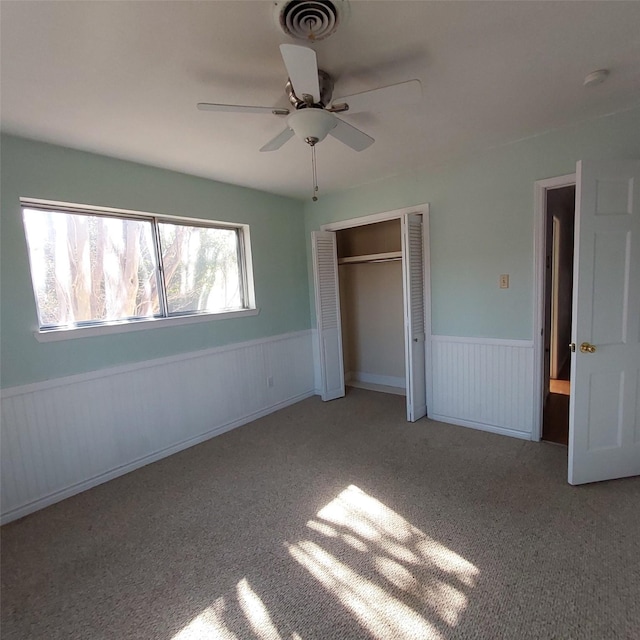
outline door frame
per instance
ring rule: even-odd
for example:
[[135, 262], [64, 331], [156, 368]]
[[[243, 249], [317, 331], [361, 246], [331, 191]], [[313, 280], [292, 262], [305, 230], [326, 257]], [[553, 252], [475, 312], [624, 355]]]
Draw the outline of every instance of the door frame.
[[429, 214], [429, 203], [422, 203], [413, 206], [382, 212], [371, 214], [324, 224], [320, 226], [320, 231], [337, 231], [395, 219], [399, 219], [406, 214], [412, 213]]
[[[550, 374], [553, 373], [552, 378], [556, 378], [560, 370], [559, 361], [559, 352], [558, 337], [559, 329], [558, 325], [559, 307], [559, 288], [560, 284], [559, 265], [561, 245], [562, 226], [558, 217], [554, 215], [551, 223], [552, 233], [552, 237], [551, 242], [552, 246], [551, 257], [551, 290], [549, 294], [551, 310], [550, 311], [551, 320], [549, 341], [550, 349]], [[547, 292], [545, 292], [544, 302], [546, 305], [547, 299]]]
[[554, 189], [576, 185], [576, 172], [556, 177], [536, 181], [534, 187], [534, 310], [533, 327], [534, 333], [533, 346], [534, 350], [533, 359], [533, 416], [531, 440], [540, 441], [542, 437], [542, 424], [543, 416], [544, 342], [543, 338], [545, 299], [546, 225], [547, 192]]
[[[430, 240], [429, 203], [421, 203], [416, 205], [329, 223], [322, 224], [319, 230], [335, 232], [342, 230], [401, 218], [406, 214], [414, 213], [423, 215], [423, 236], [424, 242], [423, 251], [424, 311], [425, 333], [425, 369], [427, 417], [431, 411], [432, 403], [431, 331], [431, 291], [430, 268]], [[407, 329], [405, 325], [405, 341]], [[405, 385], [410, 381], [406, 380]]]

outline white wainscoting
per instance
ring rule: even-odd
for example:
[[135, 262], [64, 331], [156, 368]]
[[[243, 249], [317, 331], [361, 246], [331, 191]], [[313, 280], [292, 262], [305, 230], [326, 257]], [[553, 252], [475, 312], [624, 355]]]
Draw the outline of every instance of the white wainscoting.
[[531, 439], [534, 413], [534, 393], [533, 376], [534, 362], [532, 341], [452, 337], [439, 335], [431, 337], [431, 404], [428, 416], [433, 419], [526, 439]]
[[314, 394], [314, 374], [311, 330], [253, 341], [11, 388], [2, 391], [1, 440], [2, 523], [13, 520], [149, 463], [191, 446]]
[[317, 328], [313, 328], [311, 331], [312, 339], [313, 366], [314, 368], [314, 387], [316, 395], [320, 395], [322, 391], [321, 371], [320, 362], [320, 353], [319, 338]]

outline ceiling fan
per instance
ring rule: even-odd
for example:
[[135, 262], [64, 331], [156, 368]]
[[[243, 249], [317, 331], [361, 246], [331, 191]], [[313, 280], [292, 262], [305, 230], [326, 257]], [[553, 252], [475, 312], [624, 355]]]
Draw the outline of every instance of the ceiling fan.
[[374, 143], [373, 138], [335, 115], [339, 113], [356, 113], [366, 111], [379, 111], [419, 101], [422, 96], [420, 80], [412, 80], [342, 97], [332, 100], [334, 84], [330, 74], [318, 69], [315, 51], [307, 47], [290, 44], [281, 44], [280, 50], [288, 75], [288, 80], [285, 87], [292, 109], [261, 106], [199, 103], [196, 108], [205, 111], [259, 113], [287, 116], [286, 128], [261, 148], [261, 152], [276, 151], [295, 135], [312, 147], [330, 135], [356, 151], [362, 151]]

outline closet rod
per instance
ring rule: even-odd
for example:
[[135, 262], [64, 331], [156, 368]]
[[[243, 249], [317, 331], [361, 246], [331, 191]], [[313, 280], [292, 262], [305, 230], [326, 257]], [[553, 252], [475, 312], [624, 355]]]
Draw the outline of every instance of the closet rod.
[[346, 257], [338, 259], [338, 264], [367, 263], [374, 262], [385, 262], [398, 260], [402, 259], [402, 251], [395, 251], [393, 252], [389, 252]]

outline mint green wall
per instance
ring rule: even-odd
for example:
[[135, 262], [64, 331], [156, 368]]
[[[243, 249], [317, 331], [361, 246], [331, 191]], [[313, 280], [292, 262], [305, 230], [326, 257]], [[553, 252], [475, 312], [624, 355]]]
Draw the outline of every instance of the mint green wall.
[[[135, 362], [309, 328], [309, 295], [303, 218], [299, 201], [177, 173], [10, 136], [2, 136], [1, 143], [0, 345], [1, 349], [1, 384], [3, 388]], [[19, 202], [20, 196], [250, 224], [256, 296], [260, 314], [255, 316], [48, 343], [38, 343], [33, 334], [37, 318]]]
[[[574, 173], [577, 159], [640, 158], [640, 108], [626, 112], [579, 124], [483, 152], [456, 164], [444, 168], [424, 169], [339, 193], [320, 197], [318, 202], [305, 204], [308, 258], [310, 264], [309, 232], [322, 224], [430, 202], [430, 214], [432, 293], [432, 332], [441, 335], [532, 340], [534, 283], [533, 250], [534, 226], [534, 184], [536, 180]], [[498, 286], [499, 274], [510, 274], [510, 288], [502, 291]], [[376, 153], [374, 146], [362, 153]], [[313, 296], [310, 310], [315, 314]]]
[[[313, 304], [311, 283], [309, 232], [325, 223], [428, 202], [431, 206], [432, 321], [434, 334], [531, 340], [533, 320], [533, 188], [536, 180], [574, 172], [578, 158], [640, 157], [640, 108], [485, 151], [449, 167], [422, 169], [333, 195], [322, 195], [318, 203], [305, 202], [303, 223], [300, 202], [248, 189], [9, 136], [1, 137], [0, 317], [1, 387], [6, 387], [308, 328]], [[38, 343], [32, 333], [37, 321], [19, 204], [21, 196], [246, 223], [251, 227], [258, 316], [51, 343]], [[510, 290], [498, 289], [498, 275], [510, 273]]]

